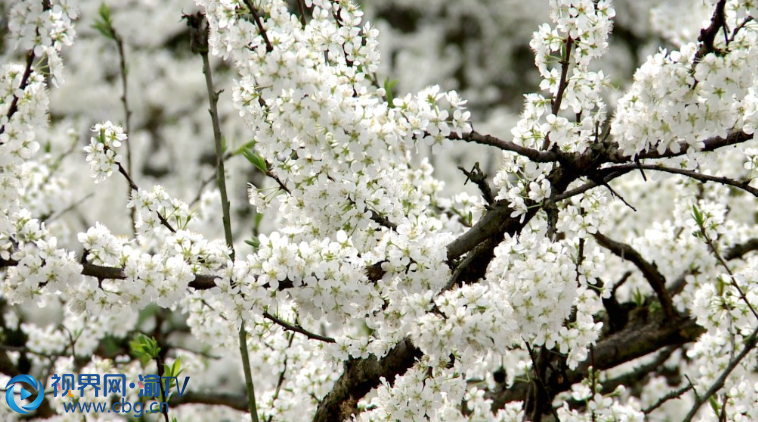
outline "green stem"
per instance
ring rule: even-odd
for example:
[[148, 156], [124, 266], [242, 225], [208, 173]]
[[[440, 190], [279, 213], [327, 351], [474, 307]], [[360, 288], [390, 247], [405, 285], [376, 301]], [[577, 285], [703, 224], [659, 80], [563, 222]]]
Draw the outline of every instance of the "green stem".
[[[217, 111], [218, 93], [214, 91], [210, 64], [207, 51], [201, 52], [203, 63], [203, 71], [205, 76], [209, 99], [216, 153], [216, 165], [217, 173], [216, 178], [222, 201], [223, 222], [226, 242], [231, 251], [230, 257], [233, 262], [235, 255], [231, 228], [230, 211], [230, 205], [227, 194], [225, 179], [225, 174], [221, 131]], [[253, 422], [259, 422], [254, 389], [247, 346], [247, 333], [242, 320], [239, 331], [239, 344], [243, 367], [248, 398], [249, 411]]]

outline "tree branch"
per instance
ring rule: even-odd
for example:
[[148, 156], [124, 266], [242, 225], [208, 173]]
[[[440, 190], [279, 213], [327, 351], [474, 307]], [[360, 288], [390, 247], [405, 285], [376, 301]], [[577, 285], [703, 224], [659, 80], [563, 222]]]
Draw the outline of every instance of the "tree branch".
[[305, 329], [298, 325], [292, 324], [277, 317], [265, 311], [263, 313], [264, 317], [279, 325], [286, 330], [299, 333], [304, 335], [310, 339], [318, 340], [329, 343], [335, 343], [336, 341], [332, 338], [327, 336], [323, 336], [309, 331]]
[[723, 387], [726, 380], [731, 373], [747, 355], [750, 351], [754, 349], [756, 345], [758, 333], [758, 328], [746, 339], [744, 347], [740, 354], [730, 361], [729, 365], [727, 367], [719, 377], [707, 391], [704, 395], [699, 396], [688, 414], [683, 420], [683, 422], [690, 422], [697, 413], [700, 407], [714, 394]]
[[[693, 318], [678, 317], [672, 320], [661, 314], [653, 314], [654, 320], [647, 315], [638, 316], [622, 330], [602, 339], [594, 346], [595, 363], [597, 371], [611, 368], [654, 352], [664, 347], [672, 345], [677, 346], [696, 340], [706, 330], [696, 324]], [[522, 401], [526, 396], [529, 383], [519, 382], [510, 387], [487, 393], [485, 397], [493, 400], [492, 407], [493, 411], [504, 407], [506, 403], [514, 401]], [[566, 382], [560, 385], [557, 392], [565, 391], [573, 384], [579, 382], [588, 374], [590, 363], [585, 361], [575, 369], [566, 372]]]
[[173, 407], [186, 404], [222, 405], [243, 412], [248, 411], [247, 404], [247, 398], [243, 395], [237, 395], [225, 393], [207, 392], [190, 392], [188, 391], [180, 396], [173, 394], [169, 400], [169, 406]]
[[743, 243], [734, 245], [726, 251], [723, 255], [724, 259], [728, 261], [735, 259], [739, 259], [748, 253], [758, 250], [758, 238], [753, 238]]
[[593, 236], [599, 244], [609, 250], [622, 259], [630, 261], [640, 270], [655, 292], [658, 297], [665, 314], [669, 318], [675, 317], [676, 313], [673, 307], [671, 297], [665, 286], [666, 282], [665, 278], [660, 272], [656, 266], [647, 261], [633, 248], [629, 245], [624, 243], [615, 241], [598, 232]]
[[459, 140], [493, 146], [505, 151], [510, 151], [526, 157], [535, 162], [557, 162], [560, 156], [558, 153], [551, 151], [543, 151], [521, 146], [513, 142], [504, 140], [488, 135], [483, 135], [473, 131], [469, 133], [465, 133], [459, 136], [455, 133], [448, 134], [448, 139], [453, 140]]
[[258, 28], [261, 35], [264, 40], [266, 47], [267, 52], [273, 51], [273, 46], [268, 37], [265, 27], [264, 27], [257, 10], [252, 4], [250, 0], [244, 0], [246, 6], [247, 6], [251, 13]]
[[723, 185], [736, 187], [749, 193], [754, 196], [758, 197], [758, 189], [749, 186], [750, 180], [742, 181], [738, 181], [725, 177], [713, 176], [690, 170], [667, 167], [659, 165], [636, 163], [634, 164], [628, 164], [609, 167], [601, 169], [601, 171], [611, 171], [611, 172], [632, 170], [638, 168], [686, 176], [704, 182], [715, 182]]
[[[27, 59], [23, 75], [19, 85], [18, 89], [22, 91], [26, 88], [30, 77], [32, 72], [32, 67], [35, 57], [34, 51], [32, 50], [27, 53]], [[6, 115], [8, 122], [18, 110], [18, 105], [19, 97], [15, 95], [15, 90], [14, 92], [13, 99]], [[3, 134], [5, 131], [5, 124], [0, 127], [0, 134]], [[0, 145], [2, 145], [1, 141]]]
[[412, 344], [409, 338], [405, 338], [398, 343], [386, 356], [380, 359], [373, 355], [365, 359], [351, 359], [345, 365], [345, 371], [335, 383], [332, 389], [324, 398], [318, 406], [313, 422], [328, 422], [349, 419], [351, 414], [357, 413], [357, 401], [378, 385], [382, 376], [391, 384], [396, 376], [404, 374], [422, 355], [421, 351]]

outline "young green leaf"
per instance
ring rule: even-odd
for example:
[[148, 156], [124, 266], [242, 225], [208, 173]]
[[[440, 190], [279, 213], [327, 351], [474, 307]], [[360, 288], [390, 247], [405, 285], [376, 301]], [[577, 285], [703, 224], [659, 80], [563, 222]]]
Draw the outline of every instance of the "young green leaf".
[[99, 13], [99, 18], [92, 26], [92, 28], [98, 31], [104, 36], [109, 39], [115, 39], [115, 35], [113, 29], [111, 18], [111, 14], [110, 9], [106, 3], [102, 3], [98, 11]]
[[262, 172], [264, 173], [268, 173], [267, 165], [264, 159], [254, 152], [249, 149], [244, 149], [242, 152], [243, 156], [252, 164]]
[[149, 361], [157, 357], [161, 349], [161, 348], [157, 346], [157, 341], [151, 337], [147, 337], [142, 334], [138, 334], [135, 338], [129, 342], [131, 352], [133, 356], [140, 360], [143, 365], [147, 365]]
[[260, 244], [260, 241], [257, 236], [256, 238], [255, 236], [249, 240], [245, 240], [245, 243], [249, 245], [255, 250], [256, 250], [259, 248]]
[[392, 107], [394, 96], [392, 91], [399, 81], [397, 80], [391, 80], [388, 78], [386, 78], [384, 83], [384, 87], [387, 100], [388, 104], [389, 102], [390, 107]]

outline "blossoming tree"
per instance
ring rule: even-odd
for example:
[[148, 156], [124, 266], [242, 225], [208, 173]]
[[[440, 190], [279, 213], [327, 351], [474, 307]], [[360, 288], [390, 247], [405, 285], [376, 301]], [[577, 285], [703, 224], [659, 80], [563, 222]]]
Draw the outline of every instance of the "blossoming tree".
[[[758, 125], [758, 9], [752, 0], [723, 0], [658, 6], [652, 15], [668, 48], [650, 52], [629, 82], [615, 82], [605, 60], [616, 12], [608, 0], [549, 0], [549, 22], [535, 27], [530, 46], [540, 83], [537, 92], [525, 94], [521, 115], [504, 133], [480, 131], [463, 95], [434, 86], [399, 96], [380, 68], [380, 32], [350, 0], [197, 0], [198, 11], [178, 0], [160, 4], [141, 0], [133, 10], [70, 0], [13, 0], [1, 8], [7, 14], [6, 49], [0, 75], [0, 385], [19, 374], [33, 374], [50, 389], [50, 374], [191, 374], [193, 382], [182, 396], [160, 392], [172, 407], [148, 420], [358, 421], [528, 421], [758, 420], [758, 385], [755, 381], [758, 335], [758, 226], [756, 220], [758, 149], [752, 135]], [[472, 160], [452, 177], [471, 182], [476, 191], [449, 193], [432, 162], [455, 145], [480, 145], [499, 159], [491, 178]], [[56, 420], [122, 420], [124, 414], [65, 413], [67, 398], [48, 395], [34, 416]], [[457, 7], [488, 20], [489, 2], [464, 1], [458, 6], [429, 1], [426, 13]], [[121, 398], [83, 390], [77, 400], [108, 402]], [[96, 201], [74, 188], [96, 182]], [[172, 33], [158, 30], [182, 19], [184, 24]], [[90, 34], [74, 45], [74, 27]], [[2, 406], [3, 421], [21, 416]], [[111, 88], [87, 91], [103, 78]], [[121, 394], [133, 401], [142, 400], [134, 390]], [[91, 129], [85, 145], [81, 136], [82, 124]], [[488, 87], [470, 80], [471, 93]]]

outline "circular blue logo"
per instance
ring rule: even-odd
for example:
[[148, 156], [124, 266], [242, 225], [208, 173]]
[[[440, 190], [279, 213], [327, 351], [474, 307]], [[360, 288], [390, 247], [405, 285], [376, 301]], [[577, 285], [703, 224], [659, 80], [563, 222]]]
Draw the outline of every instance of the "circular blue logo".
[[[6, 385], [6, 401], [12, 410], [21, 414], [27, 414], [32, 410], [37, 409], [41, 404], [44, 398], [44, 385], [31, 376], [26, 374], [13, 377]], [[25, 383], [34, 387], [37, 391], [37, 396], [33, 402], [22, 406], [16, 405], [14, 391], [17, 383]], [[22, 401], [32, 394], [22, 387], [19, 387], [19, 393]]]

